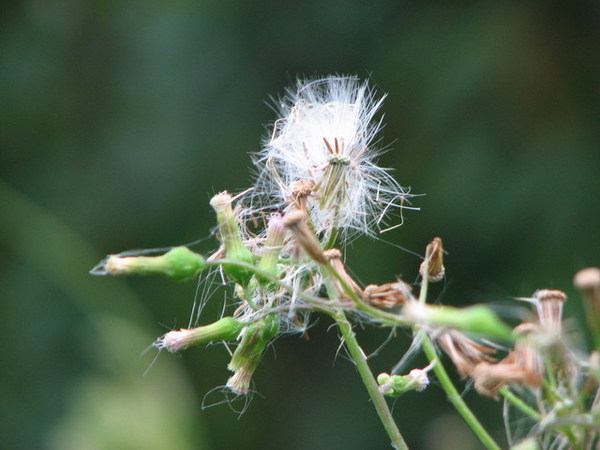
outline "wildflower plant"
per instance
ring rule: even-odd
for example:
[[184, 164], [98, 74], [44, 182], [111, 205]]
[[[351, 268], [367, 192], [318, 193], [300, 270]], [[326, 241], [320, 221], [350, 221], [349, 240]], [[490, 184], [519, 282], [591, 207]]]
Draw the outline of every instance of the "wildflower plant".
[[[429, 284], [444, 279], [446, 273], [442, 239], [436, 236], [423, 252], [419, 282], [411, 285], [400, 279], [379, 285], [362, 286], [350, 276], [343, 262], [344, 243], [359, 235], [374, 236], [394, 215], [401, 224], [402, 209], [411, 207], [409, 190], [398, 185], [388, 170], [375, 165], [382, 150], [378, 142], [383, 120], [375, 118], [383, 100], [368, 85], [354, 77], [333, 76], [322, 79], [300, 81], [279, 100], [279, 114], [254, 161], [257, 170], [256, 181], [253, 187], [234, 197], [224, 190], [209, 201], [216, 215], [218, 248], [208, 256], [199, 255], [186, 247], [175, 247], [161, 255], [127, 253], [107, 256], [91, 273], [106, 275], [163, 275], [178, 281], [205, 277], [207, 272], [218, 271], [231, 288], [230, 296], [235, 299], [235, 308], [213, 323], [189, 329], [173, 330], [155, 340], [154, 347], [176, 353], [196, 345], [225, 341], [235, 346], [228, 369], [233, 373], [225, 385], [236, 395], [248, 394], [265, 349], [282, 333], [303, 333], [312, 313], [325, 314], [335, 320], [342, 341], [361, 378], [394, 448], [408, 448], [384, 398], [421, 394], [429, 385], [432, 372], [455, 408], [487, 449], [500, 448], [474, 415], [451, 380], [441, 359], [444, 355], [463, 380], [483, 396], [504, 401], [506, 413], [517, 412], [523, 416], [527, 431], [517, 437], [507, 421], [508, 443], [516, 448], [596, 448], [600, 443], [600, 318], [600, 269], [589, 268], [576, 275], [575, 284], [581, 291], [596, 349], [589, 355], [572, 345], [561, 326], [565, 293], [555, 290], [540, 290], [525, 300], [532, 305], [529, 317], [511, 327], [484, 304], [461, 308], [427, 303]], [[412, 349], [421, 349], [429, 360], [428, 367], [407, 369], [404, 363], [374, 377], [351, 325], [356, 318], [375, 327], [404, 327], [414, 334]]]

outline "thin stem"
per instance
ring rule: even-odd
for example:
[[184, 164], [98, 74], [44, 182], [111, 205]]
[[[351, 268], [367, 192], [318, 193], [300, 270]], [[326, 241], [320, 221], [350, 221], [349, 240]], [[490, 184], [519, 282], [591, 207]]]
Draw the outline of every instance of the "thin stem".
[[508, 387], [504, 386], [497, 391], [503, 396], [503, 397], [517, 408], [529, 416], [537, 422], [541, 421], [541, 415], [535, 410], [528, 405], [522, 400], [510, 391]]
[[332, 315], [337, 324], [348, 352], [355, 365], [372, 401], [382, 423], [392, 443], [393, 447], [399, 450], [408, 448], [394, 420], [383, 395], [379, 390], [378, 385], [368, 365], [366, 357], [363, 351], [357, 341], [351, 326], [342, 310], [340, 310]]
[[247, 286], [243, 288], [244, 295], [244, 299], [248, 304], [254, 311], [258, 311], [258, 307], [254, 302], [252, 299], [252, 293], [249, 287]]
[[[378, 384], [369, 367], [366, 356], [363, 351], [358, 342], [350, 324], [344, 312], [341, 308], [337, 308], [334, 312], [330, 313], [331, 317], [335, 320], [342, 336], [343, 341], [351, 358], [355, 365], [371, 399], [381, 421], [391, 441], [393, 447], [399, 450], [408, 448], [394, 420], [383, 395], [379, 390]], [[337, 273], [330, 265], [326, 265], [323, 272], [326, 276], [325, 282], [328, 295], [332, 300], [337, 296], [336, 291], [332, 285], [330, 276]]]
[[[450, 401], [461, 416], [474, 433], [488, 449], [501, 449], [481, 424], [462, 398], [450, 378], [441, 362], [433, 344], [426, 332], [420, 330], [416, 336], [417, 342], [420, 341], [423, 350], [429, 360], [433, 365], [433, 369], [441, 385]], [[425, 270], [425, 275], [423, 276], [419, 298], [419, 303], [424, 304], [426, 301], [429, 281], [427, 275], [427, 270]]]
[[458, 412], [473, 432], [480, 440], [486, 448], [490, 449], [499, 450], [499, 446], [484, 428], [466, 404], [456, 389], [438, 357], [433, 344], [429, 337], [424, 332], [421, 338], [421, 345], [425, 354], [431, 363], [434, 363], [433, 370], [437, 377], [448, 398]]
[[[344, 342], [349, 354], [355, 365], [371, 399], [381, 421], [391, 441], [393, 447], [397, 449], [408, 449], [406, 444], [395, 422], [384, 397], [380, 390], [377, 382], [372, 373], [367, 361], [367, 358], [359, 344], [353, 331], [351, 325], [342, 309], [338, 308], [331, 316], [336, 321]], [[363, 303], [362, 301], [333, 267], [329, 263], [323, 267], [323, 272], [325, 276], [325, 284], [329, 298], [332, 299], [337, 296], [336, 290], [331, 283], [331, 278], [335, 278], [338, 282], [344, 291], [354, 302], [356, 306]]]

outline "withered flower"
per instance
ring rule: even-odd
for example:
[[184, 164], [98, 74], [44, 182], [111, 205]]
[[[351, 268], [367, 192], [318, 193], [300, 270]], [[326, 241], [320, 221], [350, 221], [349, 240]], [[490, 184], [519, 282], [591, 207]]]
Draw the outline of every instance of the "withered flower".
[[496, 397], [499, 388], [508, 384], [516, 384], [534, 388], [540, 387], [542, 382], [542, 361], [536, 345], [528, 336], [539, 331], [538, 325], [533, 323], [523, 323], [514, 328], [514, 333], [520, 337], [515, 346], [500, 362], [493, 364], [486, 362], [478, 363], [471, 373], [475, 389], [482, 395]]
[[444, 351], [451, 359], [459, 373], [463, 378], [471, 374], [474, 368], [480, 363], [494, 361], [494, 359], [491, 355], [495, 352], [495, 349], [477, 342], [459, 331], [447, 329], [441, 332], [436, 338], [437, 342]]
[[365, 302], [377, 307], [391, 308], [403, 305], [408, 301], [413, 298], [411, 291], [411, 286], [399, 279], [397, 282], [387, 283], [380, 285], [372, 284], [367, 286], [362, 292], [362, 296]]
[[443, 264], [443, 246], [441, 238], [436, 237], [427, 245], [425, 258], [420, 267], [420, 273], [423, 278], [427, 278], [431, 282], [437, 282], [442, 280], [445, 275], [445, 268]]
[[536, 301], [536, 305], [540, 323], [544, 331], [554, 335], [560, 335], [561, 331], [561, 326], [563, 305], [567, 298], [566, 294], [559, 290], [549, 290], [545, 289], [534, 292], [533, 297]]

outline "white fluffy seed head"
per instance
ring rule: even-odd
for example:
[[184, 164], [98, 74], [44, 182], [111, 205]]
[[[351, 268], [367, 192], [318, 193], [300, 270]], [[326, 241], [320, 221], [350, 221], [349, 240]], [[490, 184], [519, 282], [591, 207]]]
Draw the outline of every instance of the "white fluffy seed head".
[[382, 126], [381, 120], [375, 120], [375, 116], [385, 97], [377, 98], [366, 82], [362, 83], [355, 77], [329, 77], [311, 81], [298, 81], [296, 88], [288, 90], [279, 105], [280, 118], [274, 122], [272, 131], [254, 160], [260, 173], [253, 194], [253, 201], [257, 206], [264, 205], [260, 197], [266, 197], [271, 206], [283, 210], [291, 201], [294, 182], [307, 181], [314, 186], [306, 204], [306, 208], [315, 231], [322, 236], [327, 236], [334, 228], [344, 232], [345, 236], [354, 233], [373, 234], [373, 225], [379, 225], [388, 213], [401, 207], [409, 195], [389, 174], [387, 169], [380, 168], [373, 161], [382, 152], [376, 148], [377, 135]]

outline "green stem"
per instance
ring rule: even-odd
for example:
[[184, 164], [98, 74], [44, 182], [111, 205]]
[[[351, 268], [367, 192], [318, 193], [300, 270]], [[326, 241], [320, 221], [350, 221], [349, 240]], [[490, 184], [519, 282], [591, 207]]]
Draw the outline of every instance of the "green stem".
[[487, 449], [500, 450], [499, 446], [484, 428], [466, 404], [456, 389], [441, 362], [436, 352], [433, 344], [429, 337], [424, 333], [422, 333], [421, 340], [421, 345], [423, 350], [430, 362], [434, 363], [433, 369], [438, 379], [448, 398], [458, 412], [473, 432], [480, 440]]
[[358, 343], [352, 328], [343, 311], [339, 311], [331, 315], [336, 321], [346, 347], [354, 363], [365, 386], [382, 423], [395, 449], [408, 449], [406, 444], [394, 420], [383, 395], [379, 390], [378, 384], [371, 371], [368, 365], [366, 357]]
[[528, 405], [522, 400], [510, 391], [508, 387], [504, 386], [497, 391], [508, 401], [514, 405], [517, 408], [529, 416], [537, 422], [541, 421], [541, 415], [535, 410]]
[[[481, 424], [473, 413], [464, 401], [455, 387], [440, 360], [433, 343], [425, 331], [419, 331], [416, 336], [417, 342], [420, 340], [422, 348], [428, 359], [433, 365], [433, 369], [438, 379], [448, 398], [458, 412], [473, 432], [488, 449], [500, 450], [498, 445]], [[426, 301], [429, 281], [427, 276], [425, 275], [422, 280], [419, 298], [419, 303], [424, 304]]]
[[[364, 353], [358, 342], [344, 311], [340, 308], [336, 308], [334, 312], [330, 314], [337, 324], [348, 352], [355, 365], [371, 399], [381, 421], [391, 441], [392, 445], [395, 449], [408, 449], [408, 448], [395, 422], [377, 382], [371, 371]], [[328, 264], [322, 267], [325, 280], [326, 289], [330, 299], [336, 298], [338, 294], [332, 284], [331, 279], [334, 278], [339, 282], [345, 292], [357, 304], [362, 302], [354, 292], [331, 265]]]

